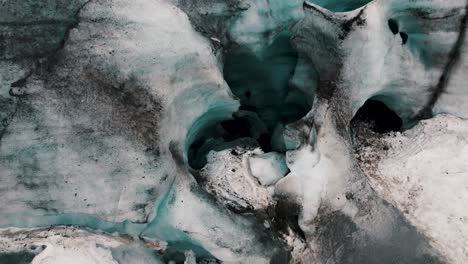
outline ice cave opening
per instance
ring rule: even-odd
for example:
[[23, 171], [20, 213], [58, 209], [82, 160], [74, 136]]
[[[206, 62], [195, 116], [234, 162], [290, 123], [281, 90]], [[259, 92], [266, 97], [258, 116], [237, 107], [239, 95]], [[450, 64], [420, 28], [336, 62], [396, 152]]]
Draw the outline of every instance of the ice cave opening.
[[304, 116], [310, 109], [310, 103], [303, 92], [289, 84], [290, 81], [293, 76], [298, 59], [298, 53], [293, 48], [290, 43], [290, 34], [285, 32], [278, 35], [269, 46], [257, 53], [243, 46], [233, 45], [228, 49], [225, 56], [224, 73], [225, 79], [231, 90], [239, 99], [241, 103], [241, 110], [250, 111], [258, 115], [260, 119], [271, 132], [278, 123], [286, 124], [297, 120]]
[[389, 19], [388, 21], [388, 25], [393, 34], [395, 35], [399, 33], [399, 28], [397, 22], [393, 19]]
[[310, 2], [311, 2], [325, 8], [334, 12], [345, 12], [357, 9], [371, 2], [371, 0], [349, 0], [345, 1], [339, 0], [310, 0]]
[[385, 133], [395, 131], [400, 131], [402, 128], [403, 122], [401, 118], [391, 109], [387, 105], [381, 101], [371, 98], [366, 101], [358, 110], [355, 115], [351, 121], [351, 129], [355, 128], [358, 126], [364, 126], [373, 131], [379, 133]]
[[300, 119], [310, 110], [312, 98], [290, 83], [294, 75], [299, 56], [290, 43], [290, 35], [287, 31], [277, 35], [270, 44], [260, 50], [254, 51], [245, 46], [234, 43], [226, 49], [224, 56], [224, 77], [232, 92], [240, 102], [240, 107], [229, 119], [218, 122], [206, 122], [206, 126], [198, 131], [205, 131], [195, 138], [188, 150], [188, 161], [191, 168], [200, 170], [206, 163], [206, 155], [212, 150], [218, 151], [232, 147], [242, 145], [249, 147], [259, 147], [265, 152], [285, 152], [285, 148], [282, 133], [286, 125]]

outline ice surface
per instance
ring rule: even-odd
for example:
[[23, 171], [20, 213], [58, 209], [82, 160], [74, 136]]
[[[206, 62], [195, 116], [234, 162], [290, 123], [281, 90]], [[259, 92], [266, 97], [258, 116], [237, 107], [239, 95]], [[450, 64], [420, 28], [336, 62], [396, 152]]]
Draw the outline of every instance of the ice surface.
[[201, 191], [199, 187], [179, 185], [174, 191], [169, 194], [157, 212], [157, 216], [142, 233], [141, 236], [157, 237], [169, 243], [169, 245], [180, 250], [191, 250], [198, 256], [209, 258], [215, 258], [227, 263], [269, 263], [271, 259], [286, 255], [277, 239], [272, 238], [271, 231], [258, 223], [251, 217], [234, 214], [225, 208], [217, 206], [216, 202], [209, 198], [206, 193]]
[[[299, 51], [306, 53], [314, 64], [323, 83], [332, 83], [331, 88], [318, 92], [324, 94], [331, 92], [334, 86], [346, 87], [338, 90], [349, 98], [350, 110], [353, 114], [368, 98], [377, 98], [385, 103], [402, 117], [406, 125], [432, 109], [431, 101], [442, 77], [453, 58], [452, 54], [460, 34], [461, 27], [465, 14], [464, 1], [453, 1], [448, 5], [442, 1], [416, 1], [410, 5], [405, 1], [374, 1], [358, 9], [344, 13], [334, 13], [312, 4], [306, 5], [306, 17], [295, 28], [294, 42]], [[398, 32], [406, 34], [408, 38], [404, 44], [401, 34], [394, 34], [388, 25], [390, 20], [396, 21]], [[426, 15], [414, 16], [414, 9]], [[453, 86], [453, 90], [464, 90]], [[447, 17], [442, 21], [436, 18]]]
[[[154, 252], [151, 252], [136, 241], [129, 237], [105, 234], [88, 230], [66, 227], [57, 227], [53, 229], [0, 229], [0, 244], [2, 247], [2, 253], [25, 252], [33, 253], [34, 257], [31, 262], [24, 262], [35, 264], [84, 263], [88, 263], [92, 264], [97, 263], [111, 264], [132, 263], [162, 263], [162, 256]], [[4, 263], [18, 263], [16, 262], [1, 262]], [[1, 253], [0, 260], [2, 260]]]
[[[189, 220], [184, 212], [170, 216], [172, 211], [160, 205], [171, 191], [176, 174], [187, 182], [195, 182], [191, 176], [178, 170], [184, 169], [183, 161], [184, 145], [186, 138], [190, 139], [190, 127], [208, 111], [207, 122], [212, 122], [236, 110], [238, 104], [231, 98], [208, 40], [194, 31], [186, 15], [178, 9], [164, 2], [139, 1], [134, 3], [115, 1], [114, 2], [90, 2], [79, 12], [79, 23], [71, 30], [65, 47], [54, 55], [54, 60], [47, 61], [48, 71], [36, 71], [21, 88], [29, 98], [21, 102], [3, 135], [0, 149], [2, 196], [5, 200], [1, 205], [1, 225], [29, 227], [63, 224], [77, 225], [138, 236], [141, 232], [148, 236], [144, 228], [164, 219], [169, 219], [166, 225], [180, 223], [184, 228]], [[154, 234], [165, 239], [177, 248], [187, 246], [203, 256], [224, 255], [207, 252], [203, 247], [208, 246], [210, 251], [227, 250], [221, 235], [217, 243], [193, 232], [186, 234], [177, 225]], [[209, 215], [205, 210], [217, 212], [217, 205], [210, 203], [208, 198], [197, 198], [199, 214]], [[232, 239], [241, 245], [247, 245], [245, 238], [258, 245], [255, 232]], [[20, 69], [2, 83], [2, 91], [9, 89], [7, 81], [25, 77]], [[230, 230], [242, 229], [240, 223], [227, 220], [223, 228]], [[212, 217], [196, 220], [197, 226], [204, 226]], [[221, 223], [211, 223], [209, 227], [203, 228], [203, 234]], [[157, 207], [168, 214], [164, 216], [157, 213]], [[185, 112], [187, 105], [198, 106]], [[258, 253], [251, 251], [251, 255], [243, 257], [251, 257]]]
[[[461, 263], [468, 258], [468, 248], [465, 241], [468, 235], [466, 228], [467, 213], [465, 209], [465, 203], [467, 199], [465, 190], [467, 177], [466, 165], [468, 161], [468, 123], [456, 117], [444, 115], [440, 115], [422, 122], [412, 129], [401, 133], [387, 135], [363, 150], [362, 155], [374, 156], [376, 160], [373, 167], [364, 167], [371, 183], [378, 193], [385, 197], [404, 213], [406, 217], [428, 237], [436, 249], [445, 252], [451, 263]], [[382, 151], [378, 144], [386, 145], [386, 151]]]
[[[467, 256], [463, 187], [467, 161], [465, 121], [454, 117], [467, 118], [465, 74], [467, 66], [466, 31], [467, 9], [465, 0], [373, 0], [334, 1], [218, 0], [8, 1], [0, 3], [0, 225], [0, 262], [5, 259], [36, 263], [445, 263], [466, 263]], [[377, 131], [381, 123], [388, 123], [382, 109], [361, 107], [369, 101], [378, 101], [404, 123], [399, 132]]]
[[[210, 152], [207, 157], [208, 161], [207, 165], [200, 171], [200, 183], [206, 188], [207, 192], [212, 194], [219, 199], [227, 206], [238, 211], [265, 209], [272, 203], [270, 194], [259, 182], [266, 186], [255, 174], [252, 165], [252, 160], [257, 155], [262, 155], [262, 151], [258, 149], [250, 151], [245, 151], [241, 149], [229, 149], [218, 152]], [[281, 171], [277, 172], [272, 169], [269, 173], [281, 173]], [[281, 162], [277, 164], [281, 167]], [[274, 174], [269, 177], [275, 177]]]
[[449, 76], [445, 84], [446, 88], [440, 96], [434, 107], [434, 113], [438, 114], [445, 113], [450, 113], [462, 118], [467, 119], [468, 117], [468, 98], [465, 79], [465, 75], [468, 70], [468, 44], [468, 36], [466, 33], [468, 25], [467, 27], [465, 24], [464, 33], [459, 40], [460, 44], [459, 50], [457, 50], [459, 57], [449, 66], [447, 76]]
[[0, 58], [3, 60], [14, 60], [18, 62], [29, 59], [33, 57], [39, 58], [50, 54], [59, 49], [66, 34], [68, 28], [77, 22], [77, 13], [87, 0], [68, 1], [50, 0], [45, 3], [36, 3], [36, 1], [17, 1], [7, 0], [2, 2], [2, 8], [0, 11], [0, 33], [2, 37], [0, 41]]
[[230, 35], [235, 43], [238, 43], [245, 46], [255, 54], [259, 53], [265, 47], [273, 43], [279, 34], [288, 29], [289, 26], [303, 17], [303, 11], [301, 7], [303, 1], [295, 0], [286, 2], [279, 0], [268, 1], [264, 0], [260, 0], [256, 1], [250, 1], [248, 9], [241, 13], [234, 19], [229, 29]]

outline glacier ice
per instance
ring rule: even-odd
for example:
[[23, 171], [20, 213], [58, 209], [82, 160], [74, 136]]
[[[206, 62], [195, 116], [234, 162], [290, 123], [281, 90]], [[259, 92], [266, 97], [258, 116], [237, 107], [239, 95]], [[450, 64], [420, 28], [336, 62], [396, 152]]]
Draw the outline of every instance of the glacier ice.
[[[111, 235], [90, 230], [60, 226], [53, 229], [4, 229], [0, 231], [0, 245], [2, 245], [2, 250], [0, 253], [0, 260], [3, 263], [33, 263], [44, 264], [67, 263], [90, 263], [94, 264], [103, 263], [107, 264], [124, 263], [163, 263], [164, 256], [155, 251], [150, 250], [143, 247], [137, 247], [139, 242], [130, 237], [122, 235]], [[16, 253], [16, 259], [10, 256]], [[33, 258], [27, 257], [23, 257], [33, 255]]]
[[466, 126], [468, 95], [466, 88], [467, 51], [466, 36], [468, 2], [461, 0], [348, 0], [281, 1], [277, 0], [162, 0], [4, 1], [0, 5], [0, 216], [0, 262], [43, 263], [431, 263], [464, 263], [468, 260], [465, 222], [467, 153]]
[[[365, 149], [356, 152], [360, 168], [369, 176], [369, 182], [378, 193], [385, 197], [401, 211], [409, 221], [419, 228], [428, 237], [435, 248], [445, 253], [451, 263], [462, 263], [467, 257], [467, 251], [463, 248], [467, 235], [467, 231], [464, 227], [467, 218], [464, 206], [466, 199], [465, 184], [468, 149], [466, 144], [459, 144], [465, 142], [468, 134], [468, 123], [456, 117], [447, 115], [439, 115], [434, 118], [422, 121], [412, 129], [402, 132], [393, 132], [381, 137], [373, 133], [369, 133], [358, 139], [367, 143]], [[363, 148], [364, 144], [359, 144], [359, 149]], [[371, 158], [373, 163], [365, 162]]]

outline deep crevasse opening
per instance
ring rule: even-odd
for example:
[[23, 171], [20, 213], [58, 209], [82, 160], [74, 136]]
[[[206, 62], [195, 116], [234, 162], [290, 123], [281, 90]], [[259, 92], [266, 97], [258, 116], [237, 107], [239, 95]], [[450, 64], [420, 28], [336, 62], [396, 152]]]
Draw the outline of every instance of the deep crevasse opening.
[[310, 95], [303, 92], [291, 82], [294, 75], [299, 58], [299, 54], [294, 50], [290, 42], [290, 33], [285, 31], [278, 34], [271, 44], [265, 47], [256, 53], [247, 46], [234, 43], [226, 49], [224, 64], [224, 77], [232, 92], [240, 100], [239, 110], [233, 113], [231, 118], [210, 124], [203, 130], [209, 133], [200, 133], [189, 147], [188, 152], [189, 165], [195, 169], [199, 169], [206, 164], [206, 156], [210, 150], [220, 150], [239, 145], [239, 140], [251, 147], [259, 146], [265, 152], [275, 151], [284, 152], [285, 148], [282, 136], [284, 126], [300, 119], [310, 110], [312, 99]]

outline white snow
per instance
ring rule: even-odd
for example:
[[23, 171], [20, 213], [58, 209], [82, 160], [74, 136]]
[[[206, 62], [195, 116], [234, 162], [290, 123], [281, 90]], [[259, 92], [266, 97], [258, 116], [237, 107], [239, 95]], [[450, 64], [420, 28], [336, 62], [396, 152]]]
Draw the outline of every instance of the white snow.
[[256, 155], [249, 157], [249, 164], [252, 175], [258, 179], [262, 185], [267, 186], [273, 185], [287, 173], [288, 169], [286, 164], [285, 158], [283, 154], [272, 152]]

